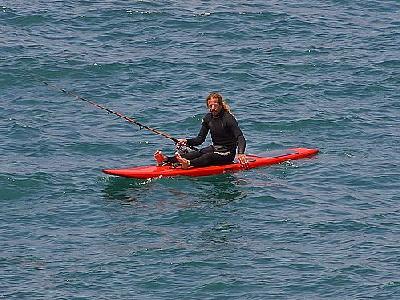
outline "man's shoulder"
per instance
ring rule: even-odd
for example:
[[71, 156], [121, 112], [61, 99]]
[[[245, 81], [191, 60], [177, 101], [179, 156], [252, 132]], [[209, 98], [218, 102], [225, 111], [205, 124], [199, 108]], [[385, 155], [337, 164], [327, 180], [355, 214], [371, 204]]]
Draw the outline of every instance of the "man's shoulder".
[[236, 119], [234, 115], [228, 111], [225, 111], [223, 115], [223, 118], [228, 121], [235, 121]]

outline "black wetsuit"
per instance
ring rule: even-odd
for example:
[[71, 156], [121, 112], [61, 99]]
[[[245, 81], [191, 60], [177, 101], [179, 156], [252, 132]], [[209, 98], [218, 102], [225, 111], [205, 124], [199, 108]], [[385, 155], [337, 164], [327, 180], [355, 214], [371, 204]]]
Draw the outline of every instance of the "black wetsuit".
[[[235, 117], [227, 111], [222, 110], [217, 116], [214, 116], [210, 113], [206, 114], [203, 119], [201, 128], [196, 138], [188, 139], [186, 143], [190, 146], [198, 146], [204, 142], [209, 131], [210, 132], [213, 145], [203, 148], [198, 151], [192, 151], [181, 156], [190, 161], [190, 165], [195, 167], [224, 164], [232, 162], [234, 160], [236, 153], [236, 148], [238, 154], [243, 154], [246, 146], [246, 141]], [[175, 158], [169, 158], [168, 162], [176, 162]]]

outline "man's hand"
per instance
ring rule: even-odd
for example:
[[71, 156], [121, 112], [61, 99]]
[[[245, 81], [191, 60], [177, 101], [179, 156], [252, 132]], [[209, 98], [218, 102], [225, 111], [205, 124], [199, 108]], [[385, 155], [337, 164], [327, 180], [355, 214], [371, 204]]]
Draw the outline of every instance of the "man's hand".
[[177, 146], [182, 147], [186, 147], [187, 145], [187, 139], [178, 139]]
[[238, 160], [242, 167], [247, 168], [249, 167], [247, 158], [245, 154], [238, 154], [237, 156], [237, 160]]

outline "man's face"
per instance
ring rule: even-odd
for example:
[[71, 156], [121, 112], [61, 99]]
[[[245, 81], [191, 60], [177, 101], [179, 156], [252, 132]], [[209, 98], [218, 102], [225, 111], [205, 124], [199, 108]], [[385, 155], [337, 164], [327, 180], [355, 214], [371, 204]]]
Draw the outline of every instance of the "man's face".
[[207, 101], [208, 106], [209, 110], [212, 114], [214, 116], [218, 115], [222, 109], [222, 105], [220, 105], [217, 98], [212, 98]]

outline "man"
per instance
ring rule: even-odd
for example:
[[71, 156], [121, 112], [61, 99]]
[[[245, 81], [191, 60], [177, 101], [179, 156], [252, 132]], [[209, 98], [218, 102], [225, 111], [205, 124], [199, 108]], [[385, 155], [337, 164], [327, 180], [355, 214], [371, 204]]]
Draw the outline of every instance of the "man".
[[216, 92], [212, 92], [206, 99], [206, 104], [209, 110], [203, 119], [201, 128], [197, 137], [190, 139], [180, 139], [177, 146], [197, 146], [202, 144], [205, 140], [208, 133], [210, 131], [213, 145], [203, 148], [198, 151], [191, 151], [185, 154], [177, 154], [172, 157], [167, 157], [160, 151], [156, 151], [154, 157], [158, 165], [173, 163], [180, 163], [183, 169], [187, 169], [189, 166], [200, 167], [211, 165], [216, 165], [225, 164], [233, 162], [237, 151], [237, 159], [242, 166], [246, 167], [248, 162], [244, 153], [246, 145], [246, 142], [242, 132], [239, 127], [237, 121], [230, 111], [230, 109], [220, 94]]

